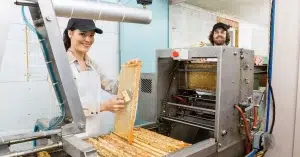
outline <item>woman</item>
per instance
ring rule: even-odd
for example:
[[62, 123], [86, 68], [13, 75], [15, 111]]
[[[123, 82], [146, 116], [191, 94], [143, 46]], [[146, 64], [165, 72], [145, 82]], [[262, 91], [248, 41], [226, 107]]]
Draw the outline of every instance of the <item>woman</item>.
[[[96, 65], [94, 61], [90, 59], [87, 55], [87, 53], [94, 42], [95, 33], [102, 34], [103, 32], [102, 30], [96, 27], [93, 20], [83, 19], [77, 19], [73, 18], [69, 20], [67, 27], [64, 32], [63, 39], [70, 65], [72, 70], [79, 94], [80, 99], [83, 106], [84, 112], [87, 117], [87, 122], [86, 129], [89, 136], [93, 136], [105, 133], [109, 131], [112, 127], [113, 121], [112, 112], [118, 111], [124, 107], [124, 102], [123, 98], [118, 97], [111, 98], [105, 101], [103, 95], [108, 93], [113, 94], [117, 94], [118, 85], [118, 81], [110, 80], [104, 75], [100, 69], [100, 67]], [[137, 60], [132, 60], [129, 62], [134, 62]], [[102, 131], [104, 127], [106, 131]], [[102, 125], [99, 124], [101, 120]], [[107, 113], [107, 111], [111, 113]]]

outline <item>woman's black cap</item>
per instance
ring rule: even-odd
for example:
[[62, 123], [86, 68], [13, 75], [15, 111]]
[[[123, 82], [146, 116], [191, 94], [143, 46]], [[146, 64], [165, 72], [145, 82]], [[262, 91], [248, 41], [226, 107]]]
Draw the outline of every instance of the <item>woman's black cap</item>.
[[94, 21], [89, 19], [85, 19], [71, 18], [68, 22], [67, 29], [73, 28], [74, 29], [78, 29], [83, 32], [85, 32], [93, 30], [97, 33], [100, 34], [104, 33], [103, 32], [100, 28], [97, 28]]

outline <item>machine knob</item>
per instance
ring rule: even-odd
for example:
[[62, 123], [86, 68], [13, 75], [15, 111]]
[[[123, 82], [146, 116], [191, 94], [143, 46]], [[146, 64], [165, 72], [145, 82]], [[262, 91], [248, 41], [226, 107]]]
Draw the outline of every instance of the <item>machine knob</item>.
[[172, 54], [173, 57], [179, 57], [179, 52], [175, 51], [173, 51]]

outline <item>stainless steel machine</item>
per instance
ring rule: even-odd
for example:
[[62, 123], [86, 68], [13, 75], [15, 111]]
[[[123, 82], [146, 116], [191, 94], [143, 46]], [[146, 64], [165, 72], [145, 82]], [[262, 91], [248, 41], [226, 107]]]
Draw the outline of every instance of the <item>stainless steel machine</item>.
[[[254, 107], [252, 98], [253, 92], [254, 51], [250, 50], [228, 47], [217, 47], [187, 48], [157, 50], [157, 75], [145, 74], [142, 75], [139, 111], [140, 118], [148, 122], [148, 126], [159, 133], [193, 144], [192, 146], [170, 155], [171, 156], [199, 156], [203, 157], [208, 156], [237, 157], [243, 156], [246, 139], [250, 134], [253, 127], [253, 109]], [[245, 125], [244, 120], [247, 120], [247, 131], [244, 129]], [[245, 115], [246, 119], [242, 119], [241, 115]]]
[[[149, 2], [140, 1], [144, 8], [131, 8], [123, 6], [121, 3], [114, 3], [104, 2], [97, 0], [16, 0], [14, 4], [29, 7], [33, 25], [29, 24], [23, 9], [23, 18], [26, 24], [37, 36], [39, 40], [52, 84], [61, 110], [61, 115], [52, 121], [45, 119], [41, 119], [37, 120], [35, 132], [29, 134], [15, 135], [0, 137], [0, 156], [6, 157], [19, 156], [23, 156], [44, 150], [57, 152], [57, 150], [63, 150], [61, 154], [65, 154], [74, 157], [81, 157], [86, 156], [88, 157], [97, 156], [96, 150], [77, 136], [77, 135], [85, 132], [86, 120], [75, 84], [73, 77], [65, 51], [61, 34], [56, 17], [81, 18], [97, 20], [115, 21], [144, 24], [149, 24], [152, 19], [152, 12], [145, 7]], [[36, 140], [43, 139], [42, 141], [38, 141], [35, 147], [29, 150], [23, 150], [19, 152], [11, 152], [9, 147], [14, 144]], [[52, 156], [59, 156], [57, 154]]]
[[[250, 122], [255, 121], [252, 110], [255, 106], [252, 100], [253, 87], [254, 51], [228, 47], [204, 47], [202, 48], [186, 48], [157, 50], [157, 74], [142, 74], [139, 102], [138, 114], [141, 119], [149, 123], [139, 125], [164, 135], [193, 144], [179, 151], [166, 155], [177, 157], [189, 156], [194, 157], [198, 156], [221, 157], [238, 157], [243, 156], [245, 142], [253, 127]], [[0, 157], [23, 156], [41, 151], [47, 151], [54, 156], [90, 157], [97, 156], [96, 150], [90, 145], [77, 136], [85, 131], [85, 119], [78, 94], [72, 79], [72, 75], [62, 41], [57, 40], [62, 37], [55, 16], [73, 17], [126, 22], [147, 24], [151, 22], [151, 11], [146, 9], [128, 8], [118, 4], [102, 2], [95, 0], [86, 1], [82, 0], [28, 0], [16, 1], [16, 4], [30, 7], [30, 11], [34, 24], [31, 28], [36, 32], [41, 44], [49, 73], [61, 110], [62, 115], [53, 121], [41, 119], [37, 121], [38, 132], [27, 134], [0, 137]], [[9, 146], [15, 144], [29, 141], [41, 139], [33, 149], [16, 152], [11, 152]], [[206, 61], [201, 61], [204, 57]]]

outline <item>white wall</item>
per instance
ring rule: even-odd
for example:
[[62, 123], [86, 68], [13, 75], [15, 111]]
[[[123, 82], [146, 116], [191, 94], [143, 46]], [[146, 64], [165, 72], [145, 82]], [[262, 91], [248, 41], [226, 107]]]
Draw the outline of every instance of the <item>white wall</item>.
[[209, 43], [208, 36], [213, 26], [216, 22], [216, 18], [217, 16], [212, 13], [198, 7], [186, 4], [180, 4], [176, 5], [171, 5], [169, 9], [170, 15], [169, 13], [170, 19], [170, 27], [169, 25], [170, 31], [170, 37], [169, 41], [170, 43], [170, 47], [189, 47], [196, 44], [200, 43], [200, 41], [202, 41], [206, 43]]
[[[274, 91], [276, 110], [276, 119], [273, 133], [275, 146], [267, 152], [266, 157], [299, 157], [300, 155], [300, 105], [300, 76], [299, 78], [300, 70], [299, 64], [300, 58], [300, 44], [300, 30], [299, 32], [300, 25], [299, 21], [300, 15], [300, 0], [288, 0], [282, 1], [278, 1], [276, 1], [275, 22], [275, 28], [273, 68], [272, 83]], [[288, 17], [286, 13], [293, 14], [292, 18]]]
[[241, 22], [239, 25], [240, 29], [239, 34], [239, 47], [255, 50], [255, 55], [266, 56], [268, 56], [269, 50], [269, 26], [259, 25], [253, 24], [246, 22]]
[[[5, 4], [12, 3], [11, 14], [0, 9], [2, 18], [6, 19], [8, 22], [8, 37], [0, 41], [0, 47], [5, 49], [0, 54], [4, 52], [3, 60], [0, 73], [0, 100], [1, 104], [0, 123], [0, 135], [5, 134], [10, 134], [20, 132], [32, 131], [35, 121], [40, 118], [50, 118], [58, 114], [58, 109], [55, 105], [55, 98], [49, 90], [49, 85], [46, 79], [47, 77], [47, 73], [44, 61], [39, 44], [35, 35], [31, 32], [29, 32], [29, 42], [28, 46], [29, 56], [28, 64], [27, 65], [26, 57], [25, 26], [21, 17], [21, 6], [17, 6], [13, 4], [14, 0], [5, 0]], [[115, 22], [102, 22], [97, 21], [96, 23], [98, 27], [102, 28], [104, 32], [103, 35], [97, 35], [95, 42], [90, 52], [91, 56], [103, 69], [106, 75], [111, 78], [116, 78], [118, 73], [119, 47], [119, 24]], [[63, 18], [58, 18], [60, 28], [62, 32], [67, 25], [67, 19]], [[0, 30], [5, 29], [7, 25], [3, 24], [1, 19], [0, 24]], [[28, 18], [30, 17], [28, 10], [26, 6], [26, 14]], [[117, 2], [117, 0], [111, 0], [109, 1]], [[0, 38], [5, 36], [1, 34]]]
[[219, 16], [238, 21], [240, 23], [239, 42], [240, 47], [254, 50], [256, 55], [260, 55], [267, 56], [268, 52], [268, 46], [269, 30], [268, 26], [254, 24], [237, 19], [231, 17], [226, 15], [206, 10], [196, 6], [191, 5], [184, 3], [179, 4], [170, 6], [170, 47], [188, 47], [200, 43], [201, 41], [209, 43], [208, 36], [213, 26], [216, 22], [217, 15]]

